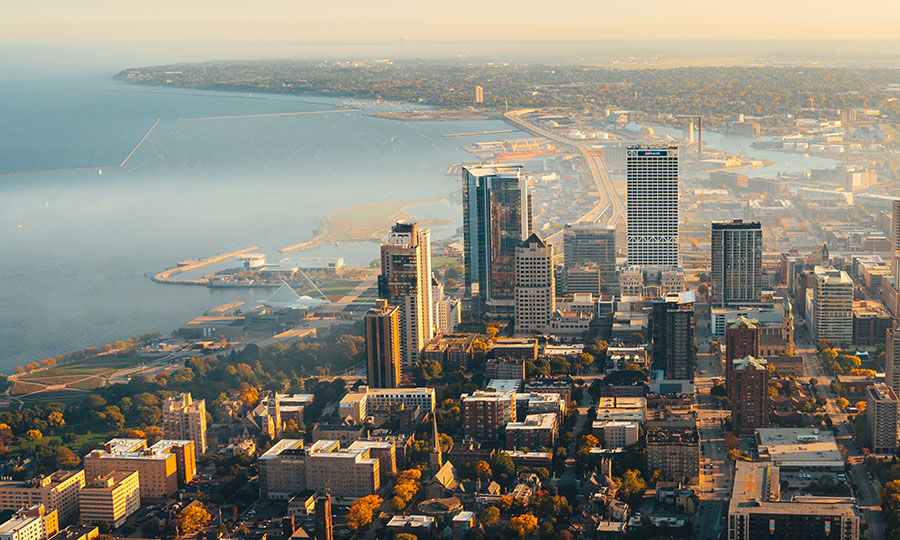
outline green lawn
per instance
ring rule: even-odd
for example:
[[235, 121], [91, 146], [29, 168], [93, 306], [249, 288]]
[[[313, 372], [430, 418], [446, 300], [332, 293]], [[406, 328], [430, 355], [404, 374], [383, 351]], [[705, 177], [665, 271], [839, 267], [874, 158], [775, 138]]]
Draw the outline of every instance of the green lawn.
[[48, 370], [24, 375], [20, 378], [24, 381], [44, 382], [44, 379], [49, 379], [48, 383], [56, 382], [52, 378], [77, 375], [90, 376], [109, 372], [139, 364], [145, 361], [132, 352], [97, 356], [77, 361], [67, 365], [55, 367]]

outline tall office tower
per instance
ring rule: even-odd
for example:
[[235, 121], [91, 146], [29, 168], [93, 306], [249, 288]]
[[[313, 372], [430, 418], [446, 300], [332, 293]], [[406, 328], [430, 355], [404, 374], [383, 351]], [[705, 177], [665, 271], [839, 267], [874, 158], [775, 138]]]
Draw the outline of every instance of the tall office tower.
[[483, 87], [480, 85], [476, 85], [474, 92], [474, 100], [475, 104], [482, 104], [484, 101], [484, 96]]
[[389, 306], [386, 300], [378, 299], [376, 305], [364, 316], [368, 374], [368, 386], [374, 388], [395, 388], [399, 387], [402, 374], [401, 362], [399, 309], [394, 306]]
[[282, 434], [284, 425], [281, 415], [280, 403], [277, 392], [271, 391], [267, 401], [267, 422], [264, 431], [272, 440], [276, 440], [280, 439]]
[[768, 427], [769, 407], [768, 381], [769, 375], [766, 359], [757, 359], [751, 355], [731, 361], [734, 386], [731, 402], [734, 431], [740, 436], [752, 435], [757, 428]]
[[514, 307], [515, 323], [515, 332], [521, 334], [531, 334], [545, 332], [555, 308], [555, 284], [552, 260], [553, 253], [552, 246], [544, 242], [535, 232], [515, 250], [515, 303]]
[[627, 233], [628, 265], [645, 268], [666, 269], [679, 267], [679, 211], [678, 146], [645, 146], [637, 145], [628, 147], [626, 153], [627, 175]]
[[898, 410], [900, 403], [894, 391], [884, 383], [877, 383], [866, 387], [866, 407], [865, 414], [870, 435], [873, 454], [894, 454], [898, 446], [898, 424], [900, 417]]
[[814, 287], [812, 296], [807, 293], [807, 319], [811, 326], [810, 330], [813, 337], [816, 341], [828, 340], [835, 344], [848, 343], [852, 341], [852, 320], [853, 282], [844, 271], [816, 266], [814, 270]]
[[735, 319], [728, 320], [726, 325], [725, 342], [726, 389], [730, 398], [735, 387], [732, 377], [734, 360], [744, 358], [748, 356], [759, 357], [760, 328], [757, 320], [741, 316]]
[[694, 122], [692, 118], [686, 119], [683, 125], [683, 136], [682, 138], [686, 144], [692, 144], [694, 141]]
[[711, 307], [725, 307], [760, 301], [762, 271], [762, 234], [760, 222], [744, 222], [738, 218], [730, 222], [713, 222], [711, 228], [711, 298], [710, 303]]
[[617, 281], [616, 266], [616, 256], [615, 227], [594, 223], [574, 223], [565, 225], [564, 234], [564, 266], [566, 272], [574, 271], [581, 267], [597, 265], [603, 283], [613, 283]]
[[333, 529], [332, 518], [331, 497], [328, 493], [317, 498], [315, 504], [315, 540], [333, 540]]
[[887, 329], [887, 337], [885, 351], [885, 382], [896, 394], [900, 394], [900, 328]]
[[528, 190], [523, 167], [519, 165], [506, 166], [496, 165], [462, 167], [463, 191], [463, 223], [465, 262], [465, 283], [468, 296], [473, 299], [473, 308], [490, 317], [501, 316], [512, 317], [514, 309], [515, 248], [530, 235], [532, 228], [532, 212], [531, 195]]
[[206, 453], [207, 447], [206, 429], [207, 431], [205, 400], [194, 401], [190, 393], [183, 393], [178, 396], [171, 397], [164, 402], [162, 408], [162, 428], [167, 438], [174, 439], [188, 439], [194, 441], [196, 450], [202, 454]]
[[695, 362], [694, 335], [694, 296], [692, 292], [686, 292], [676, 297], [672, 296], [662, 299], [654, 299], [651, 306], [650, 326], [653, 369], [664, 370], [666, 379], [680, 380], [693, 379], [693, 371]]
[[434, 336], [430, 234], [430, 230], [426, 228], [419, 228], [415, 222], [405, 221], [398, 221], [392, 228], [386, 243], [381, 245], [381, 274], [378, 279], [379, 297], [400, 309], [400, 332], [401, 362], [405, 368], [417, 364], [421, 352]]
[[[900, 200], [895, 200], [892, 202], [891, 227], [891, 246], [892, 252], [900, 251]], [[894, 286], [900, 287], [900, 284]]]

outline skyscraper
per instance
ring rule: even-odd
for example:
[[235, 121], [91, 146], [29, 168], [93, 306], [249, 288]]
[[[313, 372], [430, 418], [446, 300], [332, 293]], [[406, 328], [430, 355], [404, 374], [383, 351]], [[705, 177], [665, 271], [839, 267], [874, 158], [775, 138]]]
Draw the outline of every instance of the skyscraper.
[[541, 333], [545, 331], [555, 310], [555, 284], [552, 260], [553, 253], [552, 246], [544, 242], [536, 233], [532, 233], [529, 238], [520, 244], [515, 253], [515, 304], [514, 308], [516, 333]]
[[528, 237], [532, 229], [532, 209], [531, 200], [522, 165], [486, 165], [462, 168], [463, 191], [463, 223], [465, 262], [465, 282], [467, 294], [473, 299], [473, 308], [490, 316], [509, 316], [513, 314], [514, 302], [515, 248]]
[[381, 275], [378, 279], [379, 297], [387, 300], [388, 304], [396, 306], [400, 309], [400, 334], [401, 362], [403, 366], [410, 367], [416, 364], [422, 351], [434, 336], [430, 234], [430, 230], [426, 228], [419, 228], [415, 222], [407, 221], [398, 221], [392, 228], [387, 240], [381, 247]]
[[646, 146], [636, 145], [628, 148], [626, 152], [627, 176], [627, 233], [628, 265], [646, 268], [664, 269], [680, 267], [678, 242], [679, 218], [678, 146]]
[[769, 374], [766, 360], [749, 356], [731, 360], [734, 386], [731, 402], [734, 431], [741, 436], [754, 434], [755, 429], [768, 426], [769, 406], [768, 382]]
[[614, 283], [616, 279], [616, 256], [615, 227], [594, 223], [574, 223], [565, 225], [564, 234], [564, 266], [567, 273], [580, 267], [598, 265], [600, 276], [604, 283]]
[[866, 407], [865, 414], [869, 430], [873, 454], [893, 454], [897, 451], [900, 422], [900, 402], [894, 391], [884, 383], [877, 383], [866, 387]]
[[814, 287], [812, 296], [807, 293], [807, 318], [813, 338], [817, 341], [828, 340], [836, 344], [852, 342], [852, 318], [853, 282], [844, 271], [816, 266], [814, 270]]
[[651, 306], [650, 326], [653, 369], [664, 370], [666, 378], [675, 380], [692, 379], [695, 361], [694, 336], [694, 292], [686, 292], [676, 296], [670, 296], [663, 299], [654, 299]]
[[368, 379], [368, 386], [374, 388], [395, 388], [399, 386], [402, 372], [400, 360], [401, 355], [399, 330], [400, 324], [398, 307], [388, 305], [386, 300], [378, 299], [376, 305], [364, 316], [365, 326], [365, 338], [367, 354]]
[[762, 234], [760, 222], [744, 222], [738, 218], [730, 222], [713, 222], [711, 228], [711, 298], [710, 303], [711, 307], [725, 307], [750, 302], [758, 302], [760, 298], [762, 269]]
[[[891, 246], [892, 252], [900, 251], [900, 200], [895, 200], [892, 202], [891, 239]], [[895, 284], [895, 287], [900, 287], [900, 284]]]

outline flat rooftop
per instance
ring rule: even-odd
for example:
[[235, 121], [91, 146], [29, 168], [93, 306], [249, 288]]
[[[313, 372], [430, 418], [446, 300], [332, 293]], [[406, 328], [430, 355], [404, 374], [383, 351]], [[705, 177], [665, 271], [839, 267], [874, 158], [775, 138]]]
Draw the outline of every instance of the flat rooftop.
[[844, 462], [833, 435], [831, 432], [811, 428], [807, 429], [781, 428], [761, 428], [756, 431], [756, 435], [760, 458], [765, 459], [781, 467], [793, 468], [816, 467], [836, 467], [843, 468]]

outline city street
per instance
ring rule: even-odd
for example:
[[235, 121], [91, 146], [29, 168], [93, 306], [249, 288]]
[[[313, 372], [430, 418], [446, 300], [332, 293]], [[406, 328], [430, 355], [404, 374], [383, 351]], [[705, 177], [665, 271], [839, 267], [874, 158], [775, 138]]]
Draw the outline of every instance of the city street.
[[[698, 428], [701, 444], [700, 509], [695, 520], [694, 538], [718, 539], [727, 500], [730, 496], [732, 468], [727, 458], [722, 423], [730, 412], [716, 408], [716, 404], [710, 393], [714, 378], [723, 378], [722, 365], [718, 355], [708, 354], [698, 354], [695, 381], [696, 408], [698, 415]], [[701, 351], [708, 350], [708, 340], [698, 337], [698, 344]]]

